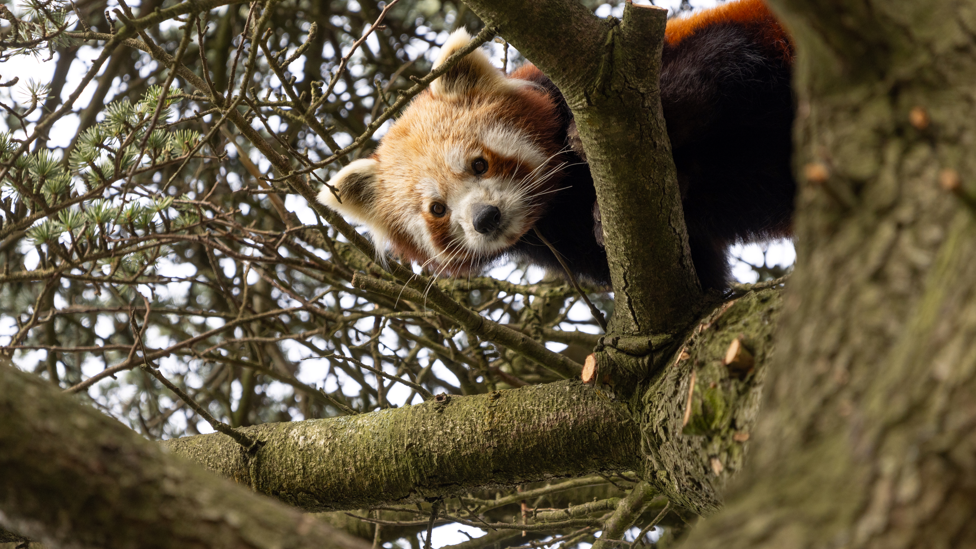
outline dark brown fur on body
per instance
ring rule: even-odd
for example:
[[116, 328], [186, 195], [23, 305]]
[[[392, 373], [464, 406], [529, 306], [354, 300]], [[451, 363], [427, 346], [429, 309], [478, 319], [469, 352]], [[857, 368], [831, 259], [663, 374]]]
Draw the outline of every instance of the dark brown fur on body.
[[[703, 289], [726, 289], [730, 278], [728, 251], [730, 244], [790, 236], [795, 186], [790, 165], [794, 103], [790, 85], [792, 53], [788, 38], [762, 4], [754, 0], [739, 2], [739, 10], [751, 10], [750, 19], [712, 22], [664, 45], [661, 81], [661, 99], [677, 171], [692, 255]], [[610, 283], [593, 183], [587, 169], [570, 169], [560, 184], [568, 189], [557, 194], [536, 226], [564, 257], [577, 275], [602, 286]], [[566, 142], [575, 149], [571, 163], [584, 162], [569, 110], [559, 92], [539, 70], [531, 66], [520, 69], [514, 76], [535, 81], [549, 90], [561, 113]], [[560, 270], [557, 260], [530, 232], [512, 250], [533, 263]]]

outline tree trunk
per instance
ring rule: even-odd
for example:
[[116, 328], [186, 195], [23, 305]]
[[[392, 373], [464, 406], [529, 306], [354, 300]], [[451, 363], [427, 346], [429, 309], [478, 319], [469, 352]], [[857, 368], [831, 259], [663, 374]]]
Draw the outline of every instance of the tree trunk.
[[972, 204], [976, 191], [976, 158], [971, 154], [976, 136], [976, 60], [973, 55], [976, 8], [972, 2], [821, 2], [785, 0], [774, 3], [796, 36], [798, 53], [797, 165], [803, 177], [797, 221], [797, 269], [788, 289], [756, 445], [745, 473], [729, 496], [726, 509], [693, 533], [687, 547], [854, 547], [858, 548], [969, 547], [976, 545], [976, 436], [976, 403], [976, 226]]

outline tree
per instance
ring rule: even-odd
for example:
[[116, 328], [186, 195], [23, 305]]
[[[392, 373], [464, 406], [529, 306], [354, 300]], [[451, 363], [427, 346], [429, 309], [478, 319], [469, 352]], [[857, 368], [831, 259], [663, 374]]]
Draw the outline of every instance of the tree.
[[[681, 231], [666, 223], [681, 213], [656, 92], [656, 49], [663, 37], [663, 11], [627, 5], [621, 22], [596, 19], [586, 7], [566, 0], [469, 2], [443, 19], [418, 19], [426, 4], [371, 6], [199, 2], [106, 11], [94, 4], [36, 4], [28, 14], [5, 13], [5, 56], [36, 48], [61, 47], [50, 93], [32, 84], [25, 104], [6, 103], [8, 126], [16, 130], [3, 145], [2, 299], [19, 323], [5, 350], [46, 352], [37, 363], [46, 383], [0, 368], [0, 467], [18, 474], [0, 486], [0, 521], [20, 534], [85, 545], [167, 545], [189, 530], [200, 544], [243, 545], [319, 543], [329, 527], [227, 488], [53, 391], [54, 386], [81, 393], [152, 438], [193, 432], [200, 418], [220, 432], [165, 441], [165, 448], [305, 511], [370, 508], [367, 532], [336, 512], [319, 518], [365, 539], [410, 539], [442, 520], [499, 527], [468, 545], [522, 544], [547, 534], [572, 545], [601, 532], [598, 545], [614, 544], [629, 527], [662, 521], [677, 533], [696, 514], [709, 517], [689, 532], [688, 546], [967, 546], [973, 540], [968, 388], [973, 364], [973, 205], [969, 157], [972, 6], [771, 1], [797, 40], [798, 269], [784, 292], [779, 282], [741, 289], [720, 303], [696, 290]], [[497, 32], [554, 78], [573, 106], [597, 185], [617, 292], [605, 337], [564, 330], [575, 291], [555, 281], [519, 285], [493, 279], [433, 280], [396, 263], [377, 265], [370, 244], [330, 210], [314, 208], [327, 224], [298, 221], [283, 198], [296, 193], [312, 203], [317, 179], [345, 153], [369, 151], [372, 132], [437, 74], [398, 59], [434, 31], [474, 18], [468, 7], [487, 23], [475, 46]], [[82, 110], [77, 136], [59, 149], [55, 130], [81, 93], [60, 90], [82, 44], [103, 44], [82, 85], [98, 78], [92, 106]], [[115, 518], [131, 512], [156, 528], [148, 540], [114, 520], [86, 521], [63, 491], [103, 495]], [[360, 387], [360, 396], [300, 380], [306, 357], [321, 357]], [[627, 200], [650, 194], [669, 207], [656, 215], [632, 215]], [[395, 385], [426, 402], [396, 409], [388, 406]], [[101, 106], [119, 74], [126, 98]], [[586, 356], [590, 386], [571, 381]], [[485, 487], [523, 487], [495, 500]], [[633, 244], [653, 234], [655, 255]], [[288, 72], [297, 59], [305, 69], [299, 82]], [[144, 509], [182, 513], [156, 520]], [[542, 342], [568, 345], [557, 354]]]

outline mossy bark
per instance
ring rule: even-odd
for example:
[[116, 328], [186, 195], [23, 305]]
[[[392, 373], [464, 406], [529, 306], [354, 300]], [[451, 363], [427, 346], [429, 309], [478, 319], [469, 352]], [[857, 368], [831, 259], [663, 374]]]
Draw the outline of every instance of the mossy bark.
[[[669, 498], [677, 511], [687, 516], [712, 514], [719, 506], [725, 484], [743, 468], [745, 455], [759, 411], [760, 398], [768, 364], [773, 354], [773, 335], [781, 307], [781, 292], [776, 288], [751, 293], [722, 305], [693, 327], [687, 339], [656, 376], [644, 383], [635, 397], [634, 409], [639, 410], [641, 421], [643, 465], [641, 471], [643, 477]], [[755, 358], [751, 369], [739, 370], [725, 362], [727, 352], [734, 339], [742, 342]]]
[[622, 408], [578, 382], [564, 382], [468, 397], [443, 398], [418, 405], [341, 418], [255, 426], [242, 431], [264, 443], [254, 459], [230, 438], [217, 434], [182, 438], [164, 443], [174, 453], [199, 461], [213, 471], [306, 510], [347, 509], [389, 503], [411, 503], [466, 493], [479, 486], [509, 486], [543, 479], [632, 469], [637, 466], [638, 433]]
[[726, 509], [701, 525], [685, 546], [698, 548], [825, 547], [875, 548], [976, 546], [976, 436], [976, 403], [976, 212], [971, 205], [976, 194], [976, 100], [976, 6], [971, 2], [820, 2], [785, 0], [773, 2], [797, 37], [799, 112], [796, 131], [797, 166], [803, 176], [797, 221], [797, 269], [787, 293], [756, 442], [744, 475], [730, 493]]
[[61, 393], [47, 382], [12, 368], [6, 358], [0, 356], [0, 472], [0, 526], [52, 546], [135, 548], [203, 547], [214, 548], [309, 547], [364, 549], [371, 545], [242, 487], [217, 478], [189, 462], [170, 455], [117, 422]]

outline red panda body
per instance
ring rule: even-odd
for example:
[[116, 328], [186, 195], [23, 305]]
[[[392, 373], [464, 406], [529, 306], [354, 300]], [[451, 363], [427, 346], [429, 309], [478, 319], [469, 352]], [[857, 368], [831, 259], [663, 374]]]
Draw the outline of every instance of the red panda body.
[[[319, 200], [367, 225], [379, 247], [424, 265], [436, 273], [462, 274], [481, 270], [502, 255], [516, 256], [556, 271], [562, 270], [551, 251], [537, 239], [533, 227], [547, 238], [578, 276], [606, 286], [610, 282], [592, 179], [577, 140], [571, 113], [557, 88], [535, 66], [525, 65], [507, 78], [491, 66], [483, 52], [474, 52], [436, 81], [429, 90], [413, 101], [383, 139], [373, 158], [353, 161], [330, 181], [343, 201], [326, 188]], [[789, 37], [760, 0], [740, 0], [668, 24], [662, 58], [661, 99], [679, 180], [692, 255], [703, 289], [725, 289], [729, 281], [728, 245], [790, 235], [795, 187], [790, 165], [794, 103], [791, 87], [792, 46]], [[468, 42], [467, 35], [456, 34], [445, 45], [438, 63]]]

